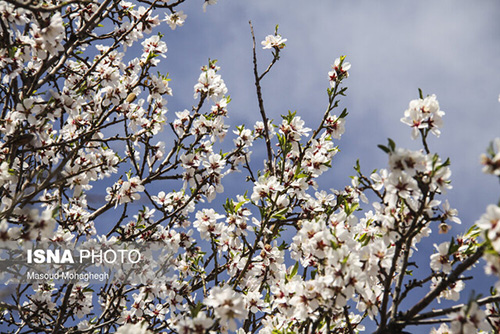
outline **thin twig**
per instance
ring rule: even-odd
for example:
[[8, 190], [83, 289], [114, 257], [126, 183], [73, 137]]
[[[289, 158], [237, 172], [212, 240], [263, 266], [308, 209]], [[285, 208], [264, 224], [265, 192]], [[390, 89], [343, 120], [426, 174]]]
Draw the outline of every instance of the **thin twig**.
[[265, 111], [264, 106], [262, 95], [260, 82], [261, 78], [258, 73], [257, 61], [256, 50], [256, 44], [254, 32], [253, 27], [251, 21], [249, 21], [251, 32], [253, 44], [253, 59], [254, 71], [255, 83], [258, 100], [260, 113], [264, 124], [264, 134], [266, 145], [268, 160], [268, 168], [271, 173], [271, 176], [275, 174], [273, 162], [273, 152], [271, 146], [268, 124], [268, 119]]

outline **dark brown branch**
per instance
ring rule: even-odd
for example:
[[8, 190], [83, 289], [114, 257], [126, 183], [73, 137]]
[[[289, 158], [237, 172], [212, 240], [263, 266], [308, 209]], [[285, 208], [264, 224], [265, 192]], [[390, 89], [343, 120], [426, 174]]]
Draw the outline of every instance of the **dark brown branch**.
[[259, 76], [258, 72], [256, 50], [256, 45], [254, 32], [253, 27], [251, 21], [249, 21], [251, 32], [253, 44], [253, 66], [254, 73], [256, 90], [258, 99], [260, 113], [262, 118], [264, 129], [264, 134], [266, 145], [268, 160], [268, 169], [271, 173], [271, 175], [275, 175], [273, 160], [273, 152], [271, 146], [268, 124], [268, 119], [264, 108], [264, 104], [262, 96], [260, 81], [262, 77]]
[[[456, 305], [452, 307], [444, 309], [432, 310], [432, 311], [420, 314], [413, 318], [412, 320], [418, 321], [419, 320], [432, 318], [448, 314], [459, 311], [461, 309], [467, 305], [465, 304], [459, 304], [461, 305]], [[493, 296], [489, 296], [476, 301], [477, 306], [481, 306], [490, 303], [496, 302], [500, 302], [500, 297], [499, 295], [495, 295]]]
[[70, 295], [71, 295], [73, 284], [69, 284], [66, 291], [57, 319], [56, 323], [54, 327], [53, 334], [55, 334], [59, 333], [59, 329], [63, 322], [64, 316], [66, 313]]
[[473, 265], [480, 259], [484, 252], [485, 247], [481, 245], [474, 254], [461, 263], [446, 277], [431, 291], [409, 310], [402, 315], [399, 320], [411, 320], [415, 318], [417, 314], [430, 304], [443, 291], [451, 284], [459, 279], [459, 276], [466, 270]]

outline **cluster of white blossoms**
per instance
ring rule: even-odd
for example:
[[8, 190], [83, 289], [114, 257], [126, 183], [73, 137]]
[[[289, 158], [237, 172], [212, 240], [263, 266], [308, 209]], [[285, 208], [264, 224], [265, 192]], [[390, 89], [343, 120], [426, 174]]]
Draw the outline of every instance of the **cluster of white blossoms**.
[[147, 325], [141, 323], [137, 323], [135, 324], [126, 324], [120, 327], [115, 333], [118, 334], [152, 334], [152, 332], [148, 330], [147, 329]]
[[263, 47], [263, 49], [269, 49], [273, 48], [282, 49], [285, 47], [285, 42], [288, 40], [283, 38], [279, 35], [270, 35], [266, 36], [265, 40], [260, 43]]
[[[19, 285], [0, 305], [0, 322], [13, 332], [138, 333], [360, 333], [370, 321], [378, 326], [377, 333], [400, 333], [408, 326], [443, 322], [430, 333], [470, 333], [498, 329], [498, 296], [493, 295], [442, 311], [428, 311], [436, 300], [463, 301], [468, 277], [464, 273], [482, 257], [487, 260], [486, 273], [500, 275], [500, 207], [492, 205], [468, 232], [451, 239], [446, 236], [453, 222], [459, 224], [458, 212], [442, 197], [452, 188], [450, 162], [431, 152], [426, 142], [429, 132], [439, 136], [443, 114], [434, 95], [412, 101], [401, 120], [412, 128], [412, 138], [422, 137], [423, 150], [398, 148], [392, 140], [382, 148], [388, 159], [387, 167], [364, 174], [359, 163], [355, 167], [356, 175], [341, 189], [328, 189], [328, 180], [346, 124], [347, 110], [338, 112], [351, 66], [344, 56], [336, 59], [328, 73], [327, 108], [317, 124], [309, 125], [295, 112], [280, 116], [266, 114], [260, 83], [279, 58], [287, 40], [276, 32], [260, 43], [272, 52], [273, 61], [260, 75], [254, 51], [255, 76], [261, 120], [230, 130], [226, 119], [230, 113], [228, 89], [214, 60], [203, 66], [194, 87], [195, 106], [169, 113], [166, 104], [173, 94], [168, 75], [160, 65], [168, 53], [167, 42], [157, 31], [167, 24], [173, 30], [184, 25], [187, 16], [178, 8], [184, 1], [94, 1], [23, 3], [0, 1], [0, 69], [4, 86], [0, 90], [0, 246], [15, 245], [25, 251], [34, 245], [68, 247], [79, 241], [89, 250], [104, 250], [133, 241], [140, 245], [157, 245], [146, 253], [140, 266], [119, 267], [114, 278], [97, 289], [91, 281], [65, 284], [50, 281]], [[485, 172], [499, 176], [499, 139], [482, 160]], [[430, 259], [417, 256], [420, 240], [431, 235], [437, 239]], [[227, 177], [230, 173], [238, 194], [221, 202], [219, 196], [228, 190]], [[253, 150], [267, 157], [263, 164], [250, 160]], [[203, 8], [218, 1], [205, 0]], [[16, 273], [12, 265], [5, 274]], [[138, 50], [137, 54], [126, 54], [127, 50]]]
[[169, 25], [172, 30], [174, 30], [178, 27], [183, 26], [187, 17], [187, 15], [182, 11], [178, 11], [166, 16], [165, 18], [165, 22]]
[[484, 166], [483, 168], [483, 172], [488, 174], [492, 174], [500, 177], [500, 138], [495, 138], [488, 151], [488, 154], [481, 155], [481, 162]]
[[424, 98], [413, 100], [409, 103], [409, 107], [404, 114], [405, 117], [401, 119], [402, 122], [412, 127], [412, 138], [416, 139], [422, 131], [431, 132], [439, 138], [440, 133], [440, 129], [442, 126], [442, 118], [445, 114], [444, 111], [440, 110], [438, 102], [435, 95], [431, 95]]
[[230, 331], [235, 331], [237, 327], [235, 319], [245, 319], [247, 311], [242, 294], [235, 292], [231, 287], [227, 286], [223, 288], [215, 287], [210, 290], [210, 295], [204, 300], [204, 304], [213, 308], [216, 316], [218, 318], [222, 321], [222, 325], [227, 327]]
[[337, 58], [332, 66], [332, 70], [328, 72], [329, 81], [332, 88], [335, 88], [340, 81], [347, 77], [348, 77], [348, 72], [352, 65], [348, 62], [344, 62], [345, 57], [340, 57], [342, 58]]
[[194, 97], [196, 99], [200, 93], [205, 97], [212, 98], [216, 102], [220, 101], [227, 93], [227, 88], [225, 84], [220, 75], [216, 74], [220, 67], [214, 65], [216, 63], [211, 63], [210, 67], [203, 67], [202, 72], [199, 77], [198, 82], [194, 88], [195, 92]]
[[141, 183], [140, 177], [135, 176], [135, 177], [130, 178], [126, 181], [119, 180], [113, 187], [109, 187], [105, 190], [108, 194], [105, 199], [109, 202], [114, 202], [118, 205], [141, 199], [139, 193], [144, 191], [144, 187]]
[[486, 211], [475, 224], [480, 230], [482, 238], [486, 241], [487, 247], [485, 252], [484, 259], [486, 260], [485, 273], [489, 275], [496, 275], [499, 279], [495, 286], [496, 290], [500, 289], [500, 206], [491, 204], [486, 209]]
[[486, 313], [478, 307], [477, 303], [473, 302], [460, 309], [458, 313], [454, 313], [450, 315], [451, 327], [445, 323], [441, 324], [439, 328], [433, 328], [430, 333], [431, 334], [486, 334], [491, 328], [486, 317]]

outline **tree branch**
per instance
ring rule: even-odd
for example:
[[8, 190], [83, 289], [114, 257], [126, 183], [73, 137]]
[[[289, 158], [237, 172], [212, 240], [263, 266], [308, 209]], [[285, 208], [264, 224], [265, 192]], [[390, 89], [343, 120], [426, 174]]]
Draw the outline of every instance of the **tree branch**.
[[273, 152], [271, 146], [268, 124], [268, 119], [265, 111], [264, 106], [262, 95], [260, 82], [261, 78], [258, 73], [255, 37], [253, 27], [251, 21], [249, 21], [251, 32], [253, 44], [253, 66], [256, 90], [257, 94], [260, 113], [264, 124], [264, 134], [266, 145], [268, 160], [268, 169], [271, 173], [273, 176], [275, 173], [273, 162]]
[[431, 291], [409, 310], [397, 319], [407, 321], [414, 319], [416, 315], [431, 303], [444, 290], [451, 284], [459, 279], [459, 276], [466, 270], [474, 264], [480, 259], [484, 252], [485, 246], [480, 246], [474, 254], [461, 263]]

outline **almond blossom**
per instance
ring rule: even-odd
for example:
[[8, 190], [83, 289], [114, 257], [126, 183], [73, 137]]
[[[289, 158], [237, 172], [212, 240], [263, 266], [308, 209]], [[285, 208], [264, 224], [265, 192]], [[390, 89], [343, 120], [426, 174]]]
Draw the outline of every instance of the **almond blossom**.
[[270, 35], [266, 36], [265, 40], [261, 42], [263, 49], [267, 49], [276, 48], [280, 49], [284, 48], [287, 39], [282, 38], [280, 35]]
[[[8, 262], [0, 277], [13, 286], [0, 304], [0, 321], [10, 333], [143, 333], [357, 333], [376, 327], [376, 334], [404, 332], [412, 324], [436, 333], [465, 333], [491, 330], [486, 324], [497, 326], [499, 297], [485, 287], [477, 287], [486, 298], [471, 297], [467, 271], [484, 258], [486, 274], [500, 277], [499, 207], [492, 204], [473, 226], [455, 237], [449, 236], [452, 223], [463, 223], [446, 197], [452, 188], [451, 162], [433, 151], [427, 140], [430, 133], [440, 136], [445, 114], [434, 94], [411, 101], [401, 120], [412, 129], [409, 136], [422, 139], [421, 147], [412, 150], [396, 146], [395, 140], [379, 146], [388, 156], [381, 168], [367, 170], [358, 162], [350, 179], [343, 180], [333, 173], [347, 128], [348, 108], [340, 110], [351, 66], [344, 55], [336, 59], [327, 73], [325, 110], [318, 116], [313, 103], [307, 109], [282, 115], [264, 108], [265, 92], [262, 82], [277, 63], [287, 41], [275, 31], [260, 44], [273, 52], [271, 63], [262, 70], [255, 45], [252, 51], [257, 102], [247, 110], [261, 117], [252, 124], [234, 125], [229, 82], [222, 79], [228, 67], [209, 59], [193, 83], [194, 101], [177, 100], [173, 105], [175, 75], [168, 76], [172, 65], [165, 61], [171, 36], [186, 23], [181, 1], [93, 2], [20, 3], [0, 1], [0, 18], [3, 36], [0, 48], [0, 70], [2, 74], [0, 136], [0, 246], [10, 251], [0, 254]], [[140, 265], [112, 263], [108, 268], [115, 275], [103, 282], [78, 279], [62, 284], [55, 278], [27, 280], [22, 269], [24, 253], [35, 249], [45, 251], [54, 248], [94, 251], [142, 249]], [[482, 159], [485, 173], [498, 175], [498, 139]], [[436, 246], [431, 258], [418, 256], [425, 239]], [[46, 275], [65, 268], [67, 263], [48, 263], [40, 272]], [[445, 298], [455, 306], [441, 310], [433, 308]], [[205, 0], [201, 7], [215, 4], [217, 0]], [[424, 327], [428, 323], [436, 324], [437, 330]], [[158, 34], [167, 27], [168, 35]]]

